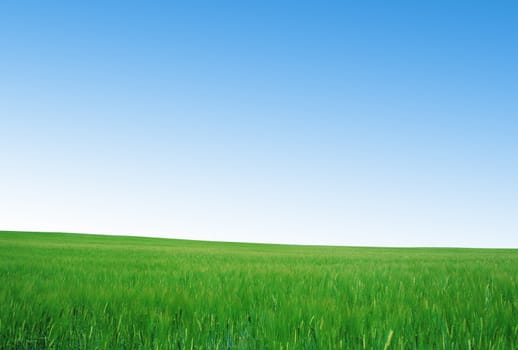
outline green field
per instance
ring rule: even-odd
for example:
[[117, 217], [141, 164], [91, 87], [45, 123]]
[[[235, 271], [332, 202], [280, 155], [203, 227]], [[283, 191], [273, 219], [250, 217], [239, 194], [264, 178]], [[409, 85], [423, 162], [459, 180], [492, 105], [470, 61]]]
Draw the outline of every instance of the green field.
[[518, 250], [474, 249], [360, 248], [222, 243], [146, 238], [44, 233], [0, 232], [0, 348], [9, 349], [368, 349], [518, 349]]

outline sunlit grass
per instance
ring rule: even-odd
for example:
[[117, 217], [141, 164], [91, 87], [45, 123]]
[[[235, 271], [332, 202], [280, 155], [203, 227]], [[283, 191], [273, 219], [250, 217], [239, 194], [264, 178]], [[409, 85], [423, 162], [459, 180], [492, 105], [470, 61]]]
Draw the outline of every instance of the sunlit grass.
[[202, 242], [145, 238], [84, 235], [0, 232], [0, 348], [13, 349], [268, 349], [515, 349], [518, 336], [518, 250], [311, 247]]

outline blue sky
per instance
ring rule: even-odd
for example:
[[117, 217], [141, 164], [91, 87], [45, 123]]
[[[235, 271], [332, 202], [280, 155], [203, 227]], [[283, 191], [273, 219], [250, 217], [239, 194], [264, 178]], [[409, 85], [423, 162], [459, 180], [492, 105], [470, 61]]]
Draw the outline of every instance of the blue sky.
[[42, 2], [10, 1], [0, 3], [0, 229], [37, 230], [146, 235], [214, 240], [354, 245], [518, 247], [518, 8], [510, 2], [437, 1], [351, 2], [154, 2], [134, 1]]

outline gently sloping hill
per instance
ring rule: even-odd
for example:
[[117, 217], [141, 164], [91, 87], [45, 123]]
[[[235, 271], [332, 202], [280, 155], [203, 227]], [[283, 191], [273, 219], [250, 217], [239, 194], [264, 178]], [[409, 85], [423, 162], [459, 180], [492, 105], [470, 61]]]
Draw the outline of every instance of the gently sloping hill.
[[418, 348], [478, 348], [513, 349], [518, 338], [518, 251], [490, 249], [365, 248], [276, 245], [210, 242], [133, 237], [85, 235], [54, 233], [0, 232], [0, 343], [6, 348], [107, 349], [230, 348], [234, 349], [381, 348], [413, 349]]

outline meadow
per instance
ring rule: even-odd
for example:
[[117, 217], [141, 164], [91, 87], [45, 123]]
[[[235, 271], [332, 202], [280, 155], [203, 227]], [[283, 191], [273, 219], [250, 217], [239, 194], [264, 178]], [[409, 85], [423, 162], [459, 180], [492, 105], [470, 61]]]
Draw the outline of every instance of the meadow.
[[378, 248], [275, 245], [209, 242], [148, 238], [49, 233], [0, 232], [0, 349], [518, 349], [518, 249]]

